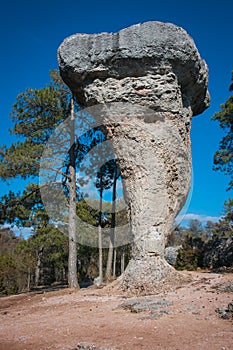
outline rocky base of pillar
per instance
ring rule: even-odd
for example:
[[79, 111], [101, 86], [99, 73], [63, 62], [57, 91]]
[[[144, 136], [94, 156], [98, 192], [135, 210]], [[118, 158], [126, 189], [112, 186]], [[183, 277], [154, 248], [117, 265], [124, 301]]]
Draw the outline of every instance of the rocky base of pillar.
[[191, 281], [191, 279], [189, 276], [185, 276], [181, 273], [177, 271], [162, 258], [159, 255], [154, 257], [149, 257], [145, 259], [141, 260], [131, 260], [124, 273], [120, 279], [121, 288], [131, 294], [136, 295], [143, 295], [156, 294], [175, 289]]

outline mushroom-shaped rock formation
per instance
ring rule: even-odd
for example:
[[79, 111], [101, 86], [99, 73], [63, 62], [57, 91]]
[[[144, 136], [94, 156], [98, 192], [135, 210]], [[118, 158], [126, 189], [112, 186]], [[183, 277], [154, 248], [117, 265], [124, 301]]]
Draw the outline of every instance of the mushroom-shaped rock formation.
[[192, 116], [202, 113], [209, 106], [209, 96], [207, 88], [208, 78], [208, 71], [204, 60], [202, 60], [192, 39], [183, 29], [172, 24], [157, 22], [148, 22], [123, 29], [117, 33], [79, 34], [66, 38], [59, 48], [58, 55], [61, 77], [71, 89], [80, 105], [86, 106], [103, 105], [102, 120], [107, 137], [112, 140], [114, 152], [119, 161], [124, 184], [124, 189], [131, 211], [131, 226], [134, 243], [132, 258], [121, 280], [122, 287], [138, 292], [155, 293], [167, 286], [174, 285], [183, 279], [179, 273], [164, 260], [164, 254], [166, 239], [171, 232], [175, 218], [185, 203], [190, 188], [191, 168], [190, 129]]

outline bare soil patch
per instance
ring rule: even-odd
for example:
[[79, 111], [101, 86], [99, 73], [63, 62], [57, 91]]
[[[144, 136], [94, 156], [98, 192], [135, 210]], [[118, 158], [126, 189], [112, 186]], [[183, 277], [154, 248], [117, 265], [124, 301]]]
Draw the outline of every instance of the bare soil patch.
[[30, 293], [0, 298], [0, 350], [30, 350], [61, 349], [65, 350], [88, 349], [135, 350], [139, 349], [184, 350], [233, 350], [233, 321], [222, 319], [215, 310], [219, 308], [226, 308], [229, 303], [233, 301], [233, 294], [229, 288], [224, 288], [233, 282], [233, 273], [222, 274], [203, 272], [182, 272], [191, 276], [193, 281], [176, 290], [143, 297], [130, 297], [116, 289], [107, 287], [102, 289], [91, 287], [77, 291], [72, 291], [68, 289], [40, 294]]

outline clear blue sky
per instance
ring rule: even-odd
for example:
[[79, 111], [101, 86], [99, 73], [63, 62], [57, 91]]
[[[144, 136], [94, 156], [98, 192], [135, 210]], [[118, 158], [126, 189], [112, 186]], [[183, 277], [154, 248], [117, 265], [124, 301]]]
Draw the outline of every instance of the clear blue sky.
[[[193, 118], [192, 131], [193, 166], [194, 172], [194, 185], [192, 197], [188, 210], [190, 217], [196, 217], [204, 220], [205, 216], [217, 217], [221, 215], [224, 201], [233, 194], [225, 191], [229, 180], [225, 175], [212, 171], [213, 155], [223, 134], [219, 127], [217, 122], [210, 121], [211, 116], [219, 109], [219, 104], [224, 103], [230, 94], [228, 90], [231, 80], [231, 72], [233, 68], [232, 22], [233, 4], [232, 0], [213, 1], [209, 0], [186, 1], [182, 0], [155, 0], [113, 1], [46, 0], [34, 1], [24, 0], [18, 1], [3, 1], [0, 15], [1, 37], [1, 50], [0, 61], [1, 73], [0, 114], [1, 121], [0, 136], [0, 144], [10, 144], [14, 139], [9, 135], [8, 130], [12, 125], [8, 116], [17, 95], [28, 87], [35, 88], [42, 88], [49, 80], [49, 70], [58, 68], [56, 55], [57, 49], [64, 38], [75, 33], [85, 33], [114, 32], [133, 24], [154, 20], [173, 23], [182, 27], [193, 37], [201, 55], [207, 62], [209, 69], [209, 88], [211, 96], [211, 107], [201, 115]], [[20, 186], [20, 182], [15, 182], [9, 186], [0, 182], [0, 195]]]

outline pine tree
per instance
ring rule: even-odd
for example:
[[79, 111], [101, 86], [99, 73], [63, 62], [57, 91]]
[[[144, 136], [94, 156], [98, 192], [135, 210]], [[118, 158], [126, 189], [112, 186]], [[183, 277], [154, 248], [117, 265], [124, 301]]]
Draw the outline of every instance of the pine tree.
[[[14, 124], [14, 128], [10, 132], [22, 138], [22, 141], [17, 141], [8, 148], [3, 145], [0, 152], [1, 161], [0, 166], [0, 177], [3, 179], [9, 179], [19, 177], [26, 179], [37, 179], [40, 166], [40, 159], [44, 149], [46, 141], [48, 141], [55, 128], [65, 120], [71, 116], [71, 124], [74, 117], [74, 112], [73, 99], [68, 88], [64, 85], [57, 71], [51, 71], [52, 82], [46, 87], [38, 90], [28, 89], [24, 92], [18, 95], [11, 114]], [[36, 185], [32, 185], [26, 189], [28, 193], [25, 193], [21, 196], [11, 193], [3, 199], [3, 204], [1, 205], [0, 216], [1, 222], [5, 219], [12, 222], [17, 221], [24, 225], [28, 226], [32, 224], [31, 220], [33, 209], [38, 223], [39, 215], [45, 218], [43, 204], [40, 197], [40, 188]], [[74, 219], [76, 211], [76, 176], [75, 172], [76, 160], [76, 148], [80, 149], [75, 142], [74, 137], [74, 132], [71, 125], [70, 142], [70, 149], [68, 153], [68, 158], [65, 172], [62, 174], [65, 179], [63, 182], [64, 186], [69, 187], [68, 193], [70, 199], [69, 214], [69, 233], [70, 239], [69, 262], [69, 281], [70, 287], [78, 287], [77, 276], [77, 256], [75, 235], [76, 235], [75, 221]], [[11, 213], [11, 217], [7, 216], [7, 211]], [[69, 182], [69, 186], [67, 186], [67, 178]]]
[[[214, 156], [214, 170], [219, 170], [230, 176], [230, 181], [228, 190], [233, 188], [233, 96], [230, 96], [225, 103], [221, 105], [221, 110], [215, 114], [211, 119], [219, 121], [220, 127], [226, 132], [222, 139], [220, 143], [219, 150], [217, 150]], [[232, 73], [232, 83], [230, 86], [229, 90], [233, 92], [233, 71]]]

